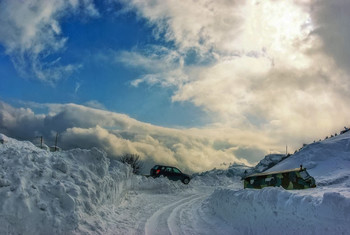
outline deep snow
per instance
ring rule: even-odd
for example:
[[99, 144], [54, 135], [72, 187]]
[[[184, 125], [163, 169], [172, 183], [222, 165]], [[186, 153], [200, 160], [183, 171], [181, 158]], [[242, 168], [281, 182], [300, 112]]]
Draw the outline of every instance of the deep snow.
[[244, 189], [241, 180], [242, 172], [251, 169], [244, 166], [232, 166], [226, 171], [218, 170], [195, 175], [189, 185], [184, 185], [180, 182], [173, 182], [163, 178], [156, 179], [133, 175], [130, 168], [117, 161], [108, 159], [105, 153], [95, 148], [88, 150], [77, 149], [52, 153], [36, 147], [31, 143], [18, 141], [0, 134], [0, 217], [0, 234], [276, 234], [350, 234], [350, 132], [330, 139], [305, 146], [302, 150], [284, 160], [267, 171], [272, 171], [298, 167], [301, 163], [316, 180], [317, 187], [313, 189], [287, 191], [282, 188]]
[[0, 213], [0, 234], [36, 234], [67, 233], [88, 226], [87, 217], [95, 214], [97, 209], [102, 205], [118, 203], [131, 184], [131, 172], [129, 168], [119, 162], [115, 162], [115, 167], [110, 167], [110, 161], [103, 152], [95, 148], [88, 150], [77, 149], [63, 152], [52, 153], [36, 147], [31, 142], [20, 142], [1, 135], [4, 144], [0, 145], [0, 202], [1, 206]]

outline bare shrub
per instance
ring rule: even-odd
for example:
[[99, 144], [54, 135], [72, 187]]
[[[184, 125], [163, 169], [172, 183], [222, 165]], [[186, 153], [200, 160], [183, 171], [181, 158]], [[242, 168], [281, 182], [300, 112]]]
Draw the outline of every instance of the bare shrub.
[[140, 156], [136, 154], [126, 154], [122, 156], [121, 156], [119, 160], [124, 163], [129, 165], [133, 170], [134, 175], [135, 174], [141, 174], [142, 164], [140, 160]]

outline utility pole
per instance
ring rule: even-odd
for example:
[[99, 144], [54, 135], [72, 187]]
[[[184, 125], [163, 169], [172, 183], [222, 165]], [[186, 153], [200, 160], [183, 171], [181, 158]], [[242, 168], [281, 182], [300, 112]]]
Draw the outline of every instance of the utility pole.
[[43, 136], [36, 136], [35, 138], [39, 138], [40, 137], [40, 147], [42, 150], [43, 146]]
[[288, 155], [287, 146], [286, 144], [286, 157]]
[[57, 150], [57, 146], [58, 136], [58, 132], [56, 133], [55, 146], [55, 153]]

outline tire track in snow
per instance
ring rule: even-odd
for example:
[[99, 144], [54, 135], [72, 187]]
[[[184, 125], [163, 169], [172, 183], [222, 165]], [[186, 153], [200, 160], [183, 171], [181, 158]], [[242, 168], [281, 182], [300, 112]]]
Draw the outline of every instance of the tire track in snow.
[[[145, 235], [152, 235], [159, 234], [163, 235], [172, 234], [180, 234], [178, 228], [181, 224], [176, 223], [176, 218], [175, 214], [177, 214], [180, 209], [189, 204], [194, 200], [196, 200], [202, 196], [200, 195], [191, 195], [181, 199], [169, 205], [162, 208], [154, 213], [147, 221], [145, 225]], [[170, 221], [170, 226], [169, 224]]]
[[[200, 203], [206, 195], [205, 196], [201, 195], [195, 195], [197, 196], [191, 199], [190, 200], [190, 201], [183, 203], [173, 209], [169, 216], [167, 220], [168, 227], [172, 235], [173, 234], [192, 234], [188, 231], [192, 229], [188, 226], [190, 222], [188, 219], [190, 218], [183, 218], [183, 212], [191, 209], [191, 205], [192, 206], [195, 204], [197, 207], [198, 201]], [[184, 221], [181, 220], [184, 219]]]

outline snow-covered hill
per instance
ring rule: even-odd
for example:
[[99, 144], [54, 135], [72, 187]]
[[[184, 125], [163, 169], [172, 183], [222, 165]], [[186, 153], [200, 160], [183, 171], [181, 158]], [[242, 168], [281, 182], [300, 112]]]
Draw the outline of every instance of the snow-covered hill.
[[288, 157], [288, 155], [282, 154], [270, 154], [268, 155], [267, 155], [253, 168], [253, 172], [259, 173], [269, 169], [270, 168], [274, 166], [278, 163], [282, 161]]
[[342, 184], [347, 187], [350, 187], [350, 132], [345, 133], [319, 142], [317, 142], [307, 145], [298, 152], [292, 155], [287, 159], [281, 162], [267, 171], [267, 172], [285, 169], [297, 168], [301, 165], [306, 168], [311, 175], [315, 177], [318, 186], [338, 186]]

